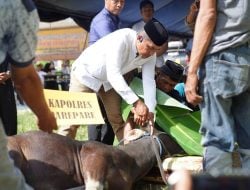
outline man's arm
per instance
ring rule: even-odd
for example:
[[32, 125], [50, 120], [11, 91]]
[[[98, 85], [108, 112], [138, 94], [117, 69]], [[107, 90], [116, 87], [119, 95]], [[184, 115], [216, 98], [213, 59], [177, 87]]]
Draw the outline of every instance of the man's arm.
[[156, 101], [156, 92], [155, 73], [155, 69], [156, 59], [156, 55], [154, 55], [146, 62], [148, 63], [143, 64], [142, 69], [142, 78], [143, 86], [144, 100], [150, 112], [154, 113], [157, 102]]
[[198, 79], [197, 72], [199, 67], [202, 62], [202, 61], [205, 56], [211, 40], [216, 23], [216, 0], [211, 0], [207, 1], [205, 0], [201, 0], [200, 3], [200, 8], [196, 22], [194, 36], [193, 45], [191, 55], [188, 72], [187, 79], [185, 87], [185, 91], [187, 100], [192, 104], [195, 105], [199, 104], [202, 100], [202, 97], [197, 94], [198, 83]]
[[41, 82], [37, 73], [32, 63], [29, 66], [20, 68], [18, 67], [13, 66], [11, 67], [12, 75], [12, 79], [14, 82], [16, 88], [20, 93], [23, 99], [36, 115], [38, 118], [38, 127], [42, 130], [49, 132], [52, 132], [53, 129], [57, 129], [56, 118], [55, 120], [54, 114], [50, 111], [45, 99]]

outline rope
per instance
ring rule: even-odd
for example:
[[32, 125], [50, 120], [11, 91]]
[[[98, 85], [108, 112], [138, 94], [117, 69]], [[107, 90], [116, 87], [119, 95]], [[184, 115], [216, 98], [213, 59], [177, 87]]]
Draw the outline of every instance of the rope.
[[118, 142], [117, 146], [119, 146], [127, 139], [124, 138]]
[[[162, 145], [159, 138], [152, 134], [154, 133], [154, 128], [152, 122], [149, 122], [148, 124], [150, 128], [150, 132], [151, 140], [153, 146], [153, 150], [154, 150], [157, 162], [158, 168], [159, 168], [162, 179], [165, 184], [168, 185], [168, 184], [165, 173], [164, 172], [163, 165], [162, 167], [162, 162], [160, 156], [162, 153]], [[156, 141], [159, 145], [160, 149], [160, 151], [158, 151], [155, 141], [156, 139]]]
[[[146, 133], [143, 135], [133, 140], [133, 141], [137, 140], [146, 136], [150, 136], [150, 137], [152, 144], [154, 152], [156, 157], [158, 168], [159, 168], [162, 179], [165, 184], [168, 185], [168, 184], [165, 173], [164, 172], [160, 155], [162, 155], [163, 151], [162, 144], [163, 144], [159, 138], [157, 136], [153, 135], [154, 133], [154, 129], [153, 125], [151, 121], [149, 121], [147, 125], [148, 125], [150, 132], [151, 133]], [[125, 140], [127, 140], [128, 139], [124, 138], [118, 143], [118, 146], [122, 144]], [[157, 143], [159, 146], [159, 152], [157, 148], [157, 147]]]
[[153, 137], [154, 140], [158, 143], [159, 147], [159, 152], [158, 152], [160, 156], [162, 155], [163, 151], [162, 145], [160, 139], [156, 136], [150, 136]]

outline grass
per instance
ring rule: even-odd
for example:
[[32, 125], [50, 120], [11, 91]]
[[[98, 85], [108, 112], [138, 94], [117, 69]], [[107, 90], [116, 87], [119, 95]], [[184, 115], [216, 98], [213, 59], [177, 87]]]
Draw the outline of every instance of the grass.
[[[22, 133], [33, 130], [38, 130], [38, 128], [36, 122], [36, 117], [32, 112], [28, 111], [18, 111], [18, 132], [19, 134]], [[86, 126], [82, 126], [77, 130], [76, 140], [87, 140], [88, 138], [87, 132], [87, 128]]]

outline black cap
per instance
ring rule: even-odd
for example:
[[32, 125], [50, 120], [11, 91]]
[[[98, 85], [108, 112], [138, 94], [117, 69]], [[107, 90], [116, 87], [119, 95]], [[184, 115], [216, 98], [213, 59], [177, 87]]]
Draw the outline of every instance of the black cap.
[[183, 76], [183, 72], [184, 70], [183, 66], [173, 61], [169, 60], [167, 60], [164, 65], [160, 68], [160, 71], [171, 78], [172, 80], [176, 82], [180, 82]]
[[153, 42], [155, 45], [160, 46], [164, 44], [168, 39], [168, 33], [166, 29], [157, 19], [153, 18], [153, 19], [149, 21], [145, 24], [144, 29], [146, 33]]

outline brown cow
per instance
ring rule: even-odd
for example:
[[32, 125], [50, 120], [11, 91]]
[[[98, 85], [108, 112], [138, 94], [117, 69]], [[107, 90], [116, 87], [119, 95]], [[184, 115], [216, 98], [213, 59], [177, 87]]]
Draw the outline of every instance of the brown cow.
[[[79, 141], [55, 134], [50, 134], [40, 131], [33, 131], [24, 133], [19, 135], [8, 137], [8, 147], [10, 156], [14, 159], [16, 166], [20, 168], [25, 177], [27, 182], [37, 190], [61, 190], [85, 185], [85, 189], [100, 189], [127, 190], [132, 189], [134, 182], [145, 176], [148, 172], [156, 163], [155, 151], [152, 147], [152, 140], [150, 136], [146, 136], [124, 146], [115, 147], [97, 142], [93, 141]], [[180, 152], [181, 148], [170, 139], [168, 135], [161, 133], [158, 137], [163, 145], [163, 154], [166, 154], [166, 148], [170, 154], [175, 154]]]

